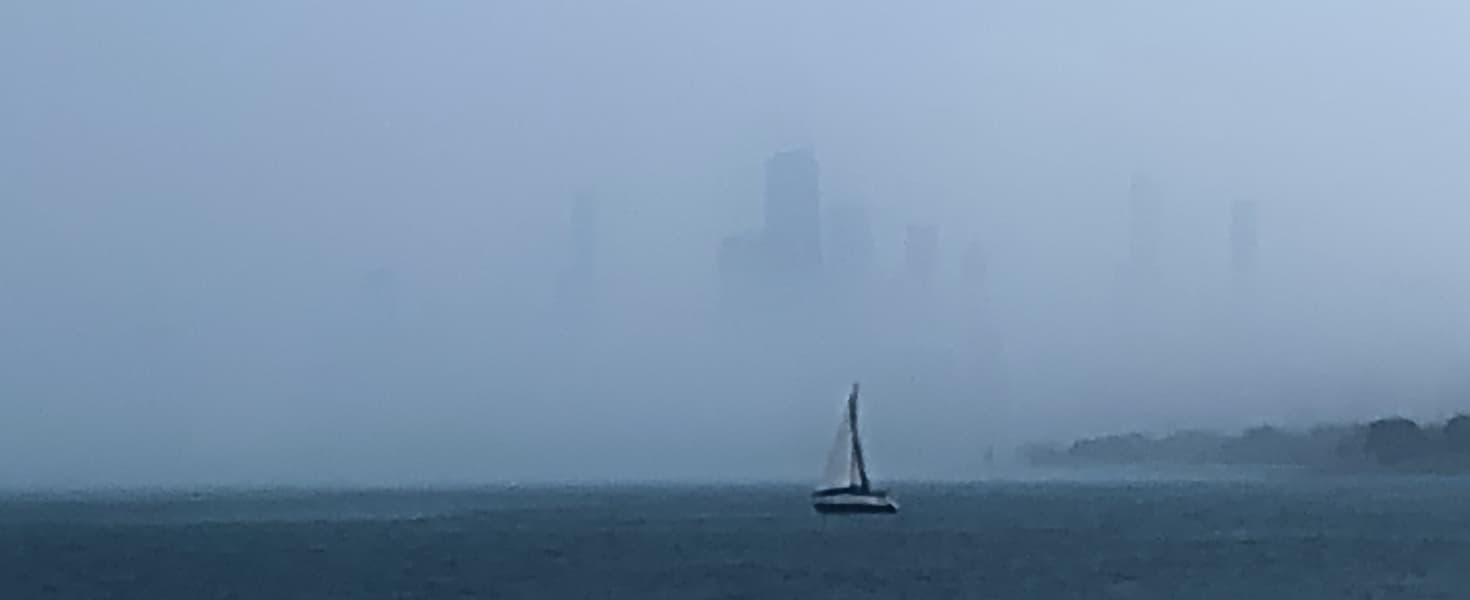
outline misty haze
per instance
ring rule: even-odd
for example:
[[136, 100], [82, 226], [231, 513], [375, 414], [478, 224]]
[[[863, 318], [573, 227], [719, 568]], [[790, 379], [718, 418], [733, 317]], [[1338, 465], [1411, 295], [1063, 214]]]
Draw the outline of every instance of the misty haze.
[[1006, 3], [734, 2], [187, 3], [137, 0], [123, 3], [9, 2], [0, 11], [0, 486], [11, 488], [280, 483], [361, 484], [574, 480], [807, 481], [816, 477], [850, 382], [864, 382], [864, 432], [878, 475], [891, 479], [977, 479], [988, 448], [1007, 458], [1019, 444], [1122, 432], [1361, 421], [1392, 415], [1433, 421], [1466, 408], [1470, 193], [1470, 81], [1462, 76], [1470, 8], [1459, 4], [1079, 2]]

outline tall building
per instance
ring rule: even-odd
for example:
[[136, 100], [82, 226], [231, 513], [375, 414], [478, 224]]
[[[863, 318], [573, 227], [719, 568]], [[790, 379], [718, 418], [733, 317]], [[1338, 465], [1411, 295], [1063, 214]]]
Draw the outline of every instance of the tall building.
[[1147, 280], [1158, 277], [1162, 218], [1162, 202], [1157, 189], [1149, 178], [1143, 175], [1135, 175], [1131, 181], [1129, 200], [1129, 223], [1128, 227], [1129, 245], [1129, 266], [1133, 276]]
[[1232, 202], [1231, 213], [1230, 238], [1232, 271], [1237, 278], [1247, 277], [1254, 268], [1256, 259], [1257, 236], [1256, 207], [1254, 202], [1244, 201]]
[[820, 189], [820, 171], [818, 163], [811, 149], [804, 148], [777, 153], [765, 162], [765, 207], [763, 236], [773, 272], [800, 279], [814, 277], [820, 273], [822, 264]]
[[752, 234], [729, 237], [723, 241], [717, 254], [723, 302], [729, 307], [775, 315], [800, 306], [815, 306], [820, 284], [824, 282], [822, 219], [818, 164], [811, 149], [803, 148], [773, 154], [765, 161], [764, 218], [761, 230]]

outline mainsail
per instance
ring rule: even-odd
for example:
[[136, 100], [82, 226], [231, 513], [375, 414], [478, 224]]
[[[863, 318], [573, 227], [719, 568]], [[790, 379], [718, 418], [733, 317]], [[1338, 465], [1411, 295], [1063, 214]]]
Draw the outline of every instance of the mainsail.
[[870, 487], [857, 426], [857, 407], [858, 385], [854, 384], [848, 400], [846, 413], [837, 433], [829, 456], [824, 478], [820, 489], [827, 490], [852, 489], [867, 491]]

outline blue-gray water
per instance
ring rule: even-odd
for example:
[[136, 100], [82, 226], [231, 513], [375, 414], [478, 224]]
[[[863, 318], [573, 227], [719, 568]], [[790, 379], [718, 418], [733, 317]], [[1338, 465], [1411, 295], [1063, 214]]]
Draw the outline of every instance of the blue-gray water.
[[1005, 483], [962, 485], [895, 485], [905, 510], [897, 517], [823, 518], [812, 514], [800, 487], [641, 487], [329, 492], [172, 493], [57, 497], [14, 495], [0, 499], [0, 598], [278, 599], [303, 598], [1219, 598], [1223, 599], [1470, 598], [1470, 483], [1456, 480], [1385, 479], [1209, 483]]

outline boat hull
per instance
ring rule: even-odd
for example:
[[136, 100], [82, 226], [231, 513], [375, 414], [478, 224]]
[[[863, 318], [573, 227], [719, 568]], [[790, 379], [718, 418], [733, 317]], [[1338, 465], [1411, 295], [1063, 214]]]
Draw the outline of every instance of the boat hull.
[[813, 497], [813, 507], [816, 512], [823, 514], [894, 514], [898, 512], [898, 503], [887, 496], [875, 495], [841, 494]]

